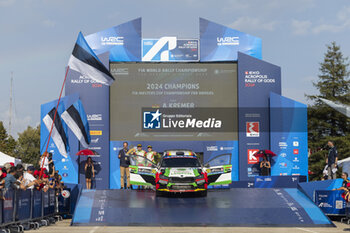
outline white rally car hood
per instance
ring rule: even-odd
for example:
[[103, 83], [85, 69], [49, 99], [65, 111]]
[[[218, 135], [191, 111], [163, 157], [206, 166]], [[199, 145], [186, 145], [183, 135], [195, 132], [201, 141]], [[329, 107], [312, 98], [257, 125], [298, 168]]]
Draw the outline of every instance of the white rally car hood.
[[194, 169], [198, 169], [196, 168], [170, 168], [169, 175], [169, 177], [181, 177], [179, 178], [188, 177], [194, 177], [196, 176], [194, 172]]

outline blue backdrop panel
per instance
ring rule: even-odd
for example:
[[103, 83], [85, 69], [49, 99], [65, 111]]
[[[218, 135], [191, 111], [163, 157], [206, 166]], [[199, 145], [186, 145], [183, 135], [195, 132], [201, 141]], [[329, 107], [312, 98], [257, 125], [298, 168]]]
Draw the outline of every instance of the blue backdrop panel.
[[142, 39], [142, 60], [145, 61], [188, 61], [186, 62], [195, 61], [199, 61], [199, 39], [178, 39], [175, 37], [163, 37], [159, 39]]
[[[92, 182], [92, 188], [103, 189], [107, 189], [109, 186], [109, 86], [103, 85], [81, 75], [80, 73], [70, 70], [67, 77], [67, 82], [65, 90], [65, 94], [68, 95], [75, 93], [79, 93], [80, 99], [84, 107], [88, 120], [90, 128], [91, 141], [89, 149], [95, 150], [98, 154], [93, 157], [95, 172], [95, 178]], [[75, 159], [79, 166], [78, 172], [79, 176], [79, 181], [85, 188], [85, 173], [84, 168], [87, 157], [75, 156]], [[109, 63], [108, 58], [108, 53], [105, 53], [98, 56], [107, 68]], [[75, 150], [71, 150], [71, 154], [76, 154], [76, 152], [84, 148], [80, 147]]]
[[301, 192], [296, 189], [263, 189], [237, 188], [236, 189], [218, 190], [209, 191], [208, 196], [204, 198], [194, 197], [183, 198], [174, 196], [173, 198], [155, 197], [154, 191], [120, 190], [83, 190], [78, 203], [77, 208], [72, 220], [72, 225], [86, 225], [145, 226], [264, 226], [299, 227], [314, 226], [312, 227], [328, 226], [334, 226], [331, 222], [314, 203]]
[[[154, 151], [156, 151], [160, 153], [166, 150], [171, 149], [189, 149], [195, 152], [201, 152], [204, 156], [203, 161], [205, 162], [218, 155], [222, 154], [231, 153], [232, 155], [231, 159], [232, 169], [232, 180], [237, 181], [238, 179], [238, 141], [149, 141], [133, 141], [129, 142], [129, 146], [134, 146], [140, 143], [143, 145], [143, 149], [146, 150], [148, 145], [152, 145]], [[111, 170], [110, 179], [110, 189], [120, 189], [120, 171], [119, 164], [118, 153], [122, 148], [123, 141], [110, 141], [110, 172]]]
[[122, 24], [87, 36], [85, 38], [89, 45], [94, 51], [98, 55], [109, 52], [109, 60], [114, 62], [121, 61], [141, 61], [141, 18], [138, 18]]
[[270, 149], [278, 155], [272, 158], [272, 164], [271, 175], [279, 176], [292, 175], [299, 175], [308, 176], [308, 159], [307, 126], [307, 106], [298, 102], [271, 92], [270, 97]]
[[200, 61], [228, 61], [237, 60], [237, 52], [239, 51], [259, 59], [263, 58], [262, 57], [262, 41], [260, 38], [256, 37], [250, 35], [227, 27], [207, 20], [200, 17]]
[[259, 149], [269, 149], [270, 144], [269, 139], [270, 135], [269, 106], [269, 99], [270, 91], [281, 94], [281, 71], [280, 67], [274, 65], [247, 55], [242, 53], [238, 53], [238, 96], [239, 118], [239, 180], [254, 180], [255, 176], [259, 175], [259, 167], [258, 160], [252, 153]]
[[[55, 169], [59, 171], [63, 181], [69, 183], [78, 183], [78, 164], [76, 161], [76, 157], [75, 152], [79, 144], [78, 140], [71, 131], [67, 129], [67, 127], [63, 120], [62, 123], [65, 127], [65, 131], [68, 136], [68, 142], [70, 147], [70, 151], [68, 153], [68, 158], [63, 157], [59, 152], [51, 137], [49, 145], [48, 152], [53, 153], [53, 158]], [[55, 100], [41, 105], [41, 115], [40, 140], [41, 154], [45, 151], [50, 132], [45, 126], [42, 120], [49, 111], [53, 108], [57, 106], [57, 101], [59, 100]], [[68, 107], [80, 98], [78, 94], [74, 94], [68, 96], [62, 97], [58, 109], [58, 114], [60, 115], [67, 109], [64, 109]]]

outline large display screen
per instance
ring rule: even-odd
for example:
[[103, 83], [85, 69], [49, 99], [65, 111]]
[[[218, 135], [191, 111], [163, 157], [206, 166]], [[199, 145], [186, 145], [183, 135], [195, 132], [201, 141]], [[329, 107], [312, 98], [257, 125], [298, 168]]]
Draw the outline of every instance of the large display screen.
[[110, 63], [110, 70], [116, 81], [110, 86], [110, 141], [116, 141], [132, 140], [161, 141], [223, 141], [238, 140], [237, 125], [237, 63], [146, 63]]

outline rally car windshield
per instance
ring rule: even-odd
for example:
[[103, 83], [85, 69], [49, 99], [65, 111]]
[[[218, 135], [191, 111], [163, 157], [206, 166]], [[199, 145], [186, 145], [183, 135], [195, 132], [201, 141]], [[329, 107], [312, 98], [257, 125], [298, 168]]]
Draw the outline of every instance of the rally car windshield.
[[163, 159], [161, 166], [162, 167], [200, 167], [200, 164], [197, 158], [165, 158], [167, 159]]

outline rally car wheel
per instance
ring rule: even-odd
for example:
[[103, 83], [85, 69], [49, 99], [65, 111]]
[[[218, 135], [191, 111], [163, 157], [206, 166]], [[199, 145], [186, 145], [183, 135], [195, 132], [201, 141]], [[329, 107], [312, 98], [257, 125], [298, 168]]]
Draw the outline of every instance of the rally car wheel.
[[207, 195], [207, 190], [205, 191], [200, 192], [200, 197], [206, 197]]
[[161, 197], [162, 196], [162, 192], [156, 190], [156, 197]]

